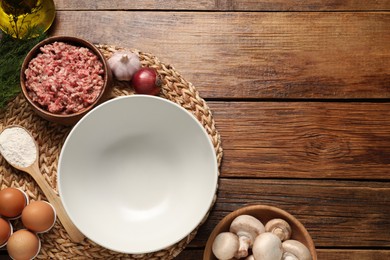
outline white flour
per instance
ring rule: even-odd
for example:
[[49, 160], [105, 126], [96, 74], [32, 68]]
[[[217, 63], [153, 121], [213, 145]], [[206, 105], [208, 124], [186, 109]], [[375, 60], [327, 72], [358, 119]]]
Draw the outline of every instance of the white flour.
[[35, 143], [33, 139], [28, 132], [22, 128], [18, 127], [13, 127], [7, 128], [0, 134], [0, 152], [7, 161], [12, 165], [23, 167], [27, 167], [33, 164], [37, 157], [37, 149]]

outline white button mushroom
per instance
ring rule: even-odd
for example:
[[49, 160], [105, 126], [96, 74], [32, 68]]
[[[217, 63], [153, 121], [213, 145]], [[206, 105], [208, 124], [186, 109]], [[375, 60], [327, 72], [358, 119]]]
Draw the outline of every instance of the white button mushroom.
[[265, 231], [268, 232], [274, 233], [276, 235], [283, 241], [290, 239], [292, 231], [290, 226], [287, 221], [284, 220], [279, 218], [275, 218], [267, 222], [265, 226]]
[[246, 260], [255, 260], [254, 256], [253, 255], [249, 255], [249, 256], [244, 259]]
[[282, 243], [283, 252], [284, 251], [282, 260], [312, 260], [312, 257], [310, 252], [308, 248], [302, 243], [296, 240], [287, 240]]
[[248, 215], [240, 215], [233, 220], [230, 226], [230, 232], [237, 234], [239, 238], [239, 248], [237, 253], [235, 257], [238, 258], [242, 258], [248, 256], [248, 250], [253, 244], [256, 237], [260, 234], [265, 232], [265, 228], [263, 224], [256, 218], [252, 216]]
[[222, 260], [229, 260], [233, 258], [237, 252], [239, 247], [239, 240], [237, 235], [230, 232], [222, 232], [216, 236], [212, 245], [212, 251], [217, 259]]
[[254, 258], [257, 260], [280, 260], [282, 257], [283, 252], [282, 247], [282, 243], [278, 236], [272, 233], [267, 232], [261, 234], [255, 239], [252, 250], [253, 252]]

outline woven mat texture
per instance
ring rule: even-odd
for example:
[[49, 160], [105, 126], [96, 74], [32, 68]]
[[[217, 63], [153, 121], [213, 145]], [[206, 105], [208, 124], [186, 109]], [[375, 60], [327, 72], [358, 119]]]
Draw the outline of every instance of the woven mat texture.
[[[21, 125], [30, 131], [38, 143], [40, 152], [39, 161], [41, 171], [49, 185], [57, 192], [57, 165], [61, 148], [71, 128], [51, 123], [39, 117], [32, 111], [22, 95], [20, 93], [4, 110], [0, 111], [0, 130], [9, 125]], [[98, 245], [87, 239], [79, 244], [72, 243], [58, 220], [53, 228], [47, 233], [39, 235], [42, 242], [42, 247], [37, 259], [166, 259], [172, 259], [180, 253], [191, 241], [195, 236], [199, 228], [207, 218], [207, 214], [201, 224], [186, 237], [179, 242], [161, 251], [145, 254], [130, 255], [113, 252]], [[150, 54], [141, 52], [137, 50], [128, 50], [138, 54], [143, 66], [155, 68], [163, 78], [163, 86], [160, 96], [172, 101], [187, 109], [199, 120], [206, 130], [214, 146], [217, 157], [219, 167], [222, 159], [222, 150], [220, 136], [216, 128], [211, 111], [194, 86], [183, 78], [172, 66], [163, 64], [158, 58]], [[20, 188], [26, 192], [31, 200], [46, 200], [44, 195], [31, 177], [14, 169], [0, 156], [0, 185], [1, 189], [8, 187]], [[134, 93], [129, 83], [114, 82], [113, 96], [132, 95]], [[114, 46], [102, 45], [97, 45], [107, 59], [116, 51], [125, 49]], [[12, 223], [16, 229], [21, 226], [18, 219]], [[216, 198], [215, 194], [214, 203]]]

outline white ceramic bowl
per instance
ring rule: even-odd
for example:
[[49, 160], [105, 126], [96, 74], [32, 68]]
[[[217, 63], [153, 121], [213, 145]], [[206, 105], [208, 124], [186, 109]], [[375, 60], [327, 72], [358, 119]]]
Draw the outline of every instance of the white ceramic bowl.
[[208, 211], [216, 191], [218, 176], [218, 168], [214, 148], [205, 130], [193, 115], [175, 103], [156, 96], [134, 95], [116, 98], [100, 105], [91, 111], [76, 124], [66, 139], [59, 158], [58, 178], [59, 193], [65, 208], [74, 224], [90, 239], [100, 245], [114, 251], [133, 254], [153, 252], [166, 248], [181, 240], [197, 227]]

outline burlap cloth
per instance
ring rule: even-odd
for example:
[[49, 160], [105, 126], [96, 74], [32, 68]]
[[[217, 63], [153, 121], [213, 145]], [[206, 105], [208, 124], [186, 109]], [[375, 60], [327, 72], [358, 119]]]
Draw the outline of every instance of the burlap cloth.
[[[57, 164], [62, 145], [71, 128], [51, 123], [37, 116], [30, 108], [22, 95], [18, 95], [4, 110], [0, 111], [0, 130], [9, 125], [21, 125], [30, 131], [38, 143], [40, 155], [39, 160], [41, 171], [47, 181], [52, 188], [57, 192]], [[179, 242], [161, 251], [146, 254], [128, 255], [111, 251], [100, 246], [87, 239], [79, 244], [72, 243], [58, 220], [53, 228], [47, 233], [39, 235], [42, 243], [42, 247], [37, 259], [171, 259], [178, 255], [191, 241], [195, 236], [199, 227], [207, 217], [206, 215], [201, 224], [186, 237]], [[139, 55], [142, 65], [155, 68], [163, 78], [163, 87], [160, 96], [168, 99], [180, 105], [189, 111], [199, 120], [206, 130], [214, 146], [219, 167], [222, 159], [222, 150], [220, 136], [215, 126], [211, 111], [194, 86], [183, 78], [172, 66], [163, 64], [156, 56], [135, 50], [131, 50]], [[45, 200], [45, 197], [31, 177], [10, 167], [0, 155], [0, 188], [15, 187], [20, 188], [26, 192], [31, 200]], [[134, 93], [129, 83], [114, 82], [113, 96], [130, 95]], [[115, 52], [124, 49], [113, 46], [97, 45], [107, 59]], [[12, 225], [20, 228], [20, 224], [17, 219]]]

